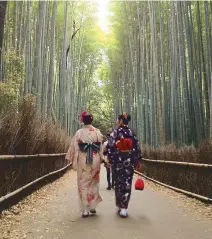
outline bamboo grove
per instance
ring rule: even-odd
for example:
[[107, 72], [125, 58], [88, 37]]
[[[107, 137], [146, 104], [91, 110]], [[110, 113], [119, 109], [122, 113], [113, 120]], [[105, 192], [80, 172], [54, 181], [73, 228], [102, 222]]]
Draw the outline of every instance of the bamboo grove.
[[0, 103], [2, 107], [12, 102], [17, 101], [22, 97], [29, 96], [34, 97], [36, 102], [38, 112], [44, 119], [49, 117], [61, 123], [62, 128], [65, 128], [70, 135], [79, 127], [79, 117], [80, 111], [84, 110], [86, 106], [86, 99], [90, 92], [90, 85], [96, 66], [99, 62], [100, 56], [98, 38], [99, 30], [97, 26], [95, 13], [97, 5], [90, 2], [64, 1], [12, 1], [7, 3], [5, 19], [4, 38], [2, 50], [1, 72], [0, 93], [1, 91]]
[[[2, 47], [0, 63], [0, 111], [6, 106], [14, 105], [20, 98], [29, 96], [35, 99], [37, 110], [42, 119], [50, 118], [60, 122], [61, 126], [71, 135], [79, 128], [79, 115], [82, 110], [91, 110], [104, 132], [111, 128], [115, 119], [120, 112], [127, 111], [132, 115], [132, 126], [142, 143], [155, 147], [175, 142], [177, 146], [190, 145], [198, 146], [202, 140], [212, 138], [212, 100], [211, 96], [212, 72], [212, 1], [109, 1], [109, 21], [110, 29], [108, 34], [103, 34], [97, 24], [97, 1], [13, 1], [7, 3], [4, 26], [4, 39]], [[1, 27], [0, 40], [3, 33]], [[3, 24], [1, 17], [0, 26]]]
[[130, 112], [134, 116], [133, 125], [144, 143], [155, 147], [173, 142], [180, 146], [186, 144], [191, 144], [198, 145], [202, 139], [212, 138], [212, 100], [211, 96], [212, 70], [212, 2], [206, 1], [150, 1], [146, 2], [142, 1], [124, 1], [122, 2], [112, 2], [110, 8], [113, 13], [110, 20], [112, 29], [111, 36], [113, 39], [113, 47], [108, 46], [109, 69], [111, 82], [114, 86], [114, 105], [116, 114], [123, 110]]

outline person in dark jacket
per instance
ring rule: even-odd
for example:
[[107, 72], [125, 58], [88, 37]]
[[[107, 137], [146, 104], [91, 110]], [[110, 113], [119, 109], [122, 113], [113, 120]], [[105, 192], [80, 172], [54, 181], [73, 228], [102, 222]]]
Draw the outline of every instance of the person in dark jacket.
[[[106, 155], [104, 157], [104, 165], [106, 169], [107, 173], [107, 181], [108, 185], [107, 190], [111, 190], [111, 188], [114, 188], [114, 179], [111, 166], [108, 159]], [[106, 136], [106, 139], [104, 143], [103, 144], [103, 154], [107, 149], [108, 140], [107, 140], [110, 135], [110, 134], [109, 132]]]

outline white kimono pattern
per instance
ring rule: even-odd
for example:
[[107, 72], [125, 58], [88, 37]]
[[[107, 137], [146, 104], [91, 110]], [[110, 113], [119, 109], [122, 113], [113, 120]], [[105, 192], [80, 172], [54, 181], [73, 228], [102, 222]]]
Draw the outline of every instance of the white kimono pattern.
[[78, 195], [79, 193], [80, 208], [82, 212], [90, 210], [95, 209], [98, 204], [102, 199], [99, 193], [99, 188], [101, 161], [102, 156], [103, 158], [102, 149], [102, 144], [98, 153], [93, 152], [93, 164], [86, 164], [86, 157], [87, 153], [80, 151], [78, 143], [91, 143], [98, 142], [102, 143], [103, 137], [100, 131], [91, 125], [85, 125], [82, 129], [78, 130], [72, 140], [72, 142], [67, 153], [66, 158], [72, 162], [72, 166], [75, 171], [77, 171]]

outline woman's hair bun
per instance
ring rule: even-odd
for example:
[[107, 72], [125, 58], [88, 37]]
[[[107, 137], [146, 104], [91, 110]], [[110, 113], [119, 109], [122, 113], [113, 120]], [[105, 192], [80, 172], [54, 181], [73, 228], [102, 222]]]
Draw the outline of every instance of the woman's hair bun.
[[91, 113], [87, 112], [83, 111], [85, 112], [82, 112], [80, 116], [80, 120], [86, 125], [91, 124], [93, 120], [93, 117]]
[[127, 118], [129, 122], [130, 120], [131, 122], [131, 116], [128, 114]]
[[129, 122], [131, 120], [131, 116], [125, 112], [123, 114], [124, 119], [128, 120]]
[[128, 123], [131, 119], [131, 116], [125, 112], [121, 115], [119, 115], [118, 119], [121, 120], [123, 120], [124, 123]]

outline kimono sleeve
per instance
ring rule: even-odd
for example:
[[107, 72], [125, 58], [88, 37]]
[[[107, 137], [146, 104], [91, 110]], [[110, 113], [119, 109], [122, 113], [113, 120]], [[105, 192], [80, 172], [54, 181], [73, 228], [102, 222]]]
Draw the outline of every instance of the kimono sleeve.
[[75, 171], [77, 170], [78, 158], [79, 154], [78, 139], [79, 132], [78, 131], [72, 139], [71, 144], [66, 155], [66, 159], [70, 161], [72, 163], [72, 167]]
[[134, 136], [135, 148], [136, 156], [137, 160], [136, 164], [137, 162], [137, 164], [142, 162], [142, 154], [138, 139], [136, 138], [138, 137]]
[[101, 161], [104, 161], [104, 158], [103, 149], [104, 151], [103, 146], [103, 136], [101, 132], [99, 131], [101, 130], [96, 129], [97, 135], [97, 141], [101, 143], [100, 148], [100, 152], [99, 150]]

